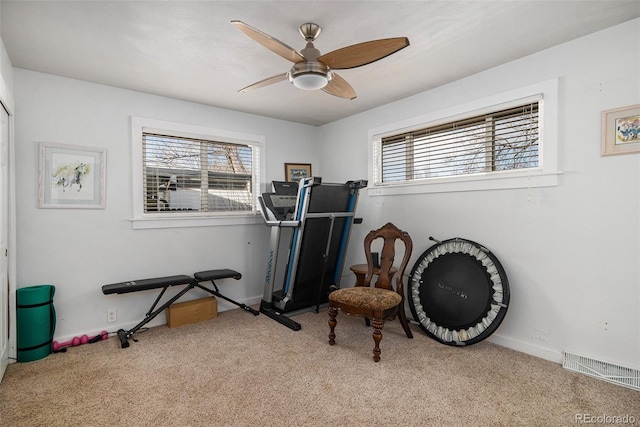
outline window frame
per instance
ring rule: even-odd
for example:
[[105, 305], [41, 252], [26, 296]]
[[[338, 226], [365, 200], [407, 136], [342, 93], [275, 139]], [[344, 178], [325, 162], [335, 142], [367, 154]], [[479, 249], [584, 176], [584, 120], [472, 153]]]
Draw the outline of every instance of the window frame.
[[[558, 78], [545, 81], [494, 95], [470, 102], [368, 130], [368, 162], [369, 184], [366, 194], [373, 196], [487, 190], [558, 186], [558, 177], [561, 173], [558, 168]], [[524, 104], [532, 101], [539, 101], [539, 162], [538, 167], [533, 168], [486, 172], [466, 175], [460, 175], [395, 182], [382, 182], [381, 147], [383, 138], [394, 135], [465, 119], [494, 112]]]
[[[265, 136], [225, 130], [153, 119], [131, 116], [132, 145], [132, 158], [133, 216], [131, 220], [134, 229], [166, 228], [250, 224], [258, 224], [260, 218], [257, 198], [265, 189]], [[253, 179], [258, 183], [256, 192], [253, 196], [254, 209], [250, 212], [173, 212], [169, 213], [157, 212], [144, 212], [144, 193], [143, 132], [152, 133], [159, 133], [164, 135], [208, 140], [219, 142], [249, 145], [258, 150], [256, 166], [256, 175]]]

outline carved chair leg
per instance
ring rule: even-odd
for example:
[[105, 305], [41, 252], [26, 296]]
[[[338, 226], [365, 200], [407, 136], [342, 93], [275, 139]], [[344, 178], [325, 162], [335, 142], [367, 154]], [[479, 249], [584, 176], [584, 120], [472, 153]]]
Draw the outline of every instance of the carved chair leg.
[[374, 354], [373, 359], [376, 363], [380, 361], [380, 354], [381, 352], [379, 344], [382, 339], [382, 331], [384, 323], [384, 320], [377, 319], [373, 318], [372, 321], [373, 329], [374, 327], [373, 337], [375, 345], [373, 352]]
[[334, 332], [336, 324], [337, 324], [336, 317], [338, 313], [338, 309], [334, 307], [329, 307], [328, 310], [329, 319], [328, 323], [330, 328], [329, 339], [329, 344], [334, 346], [335, 342], [335, 332]]
[[401, 303], [400, 308], [399, 306], [398, 314], [400, 322], [408, 338], [413, 338], [412, 331], [411, 333], [406, 315], [403, 304]]

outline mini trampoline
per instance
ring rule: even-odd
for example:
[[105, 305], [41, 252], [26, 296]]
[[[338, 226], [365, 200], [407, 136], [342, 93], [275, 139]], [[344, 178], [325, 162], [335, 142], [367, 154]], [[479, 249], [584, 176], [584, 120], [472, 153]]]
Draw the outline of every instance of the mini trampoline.
[[411, 271], [408, 295], [411, 312], [421, 328], [428, 336], [444, 344], [455, 346], [463, 346], [478, 343], [492, 334], [501, 323], [506, 313], [510, 297], [509, 286], [506, 274], [498, 259], [487, 249], [475, 242], [459, 238], [455, 238], [439, 242], [428, 249], [420, 256]]

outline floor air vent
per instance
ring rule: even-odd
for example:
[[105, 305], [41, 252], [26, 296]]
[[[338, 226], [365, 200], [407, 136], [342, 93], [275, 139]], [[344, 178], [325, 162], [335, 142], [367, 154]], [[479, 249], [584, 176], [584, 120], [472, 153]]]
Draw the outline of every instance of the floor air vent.
[[567, 369], [600, 379], [612, 383], [640, 391], [640, 370], [613, 364], [582, 356], [565, 352], [563, 359], [563, 367]]

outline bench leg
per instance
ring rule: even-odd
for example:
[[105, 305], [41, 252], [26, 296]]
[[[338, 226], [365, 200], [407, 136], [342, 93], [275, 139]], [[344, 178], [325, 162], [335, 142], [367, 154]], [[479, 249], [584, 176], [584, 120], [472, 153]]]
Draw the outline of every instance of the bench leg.
[[259, 311], [256, 310], [242, 303], [233, 300], [221, 294], [217, 286], [213, 280], [211, 282], [213, 286], [213, 290], [205, 287], [198, 284], [197, 286], [202, 289], [212, 294], [217, 297], [221, 298], [231, 303], [236, 305], [244, 310], [249, 312], [255, 316], [259, 315]]
[[[123, 329], [118, 330], [117, 334], [120, 340], [121, 348], [125, 348], [129, 347], [128, 339], [130, 338], [136, 340], [132, 338], [133, 334], [146, 324], [155, 318], [159, 314], [180, 298], [190, 290], [194, 288], [197, 284], [195, 282], [190, 284], [169, 300], [160, 307], [151, 312], [159, 300], [157, 298], [150, 310], [142, 321], [128, 331], [124, 331]], [[167, 289], [165, 288], [162, 293]]]

